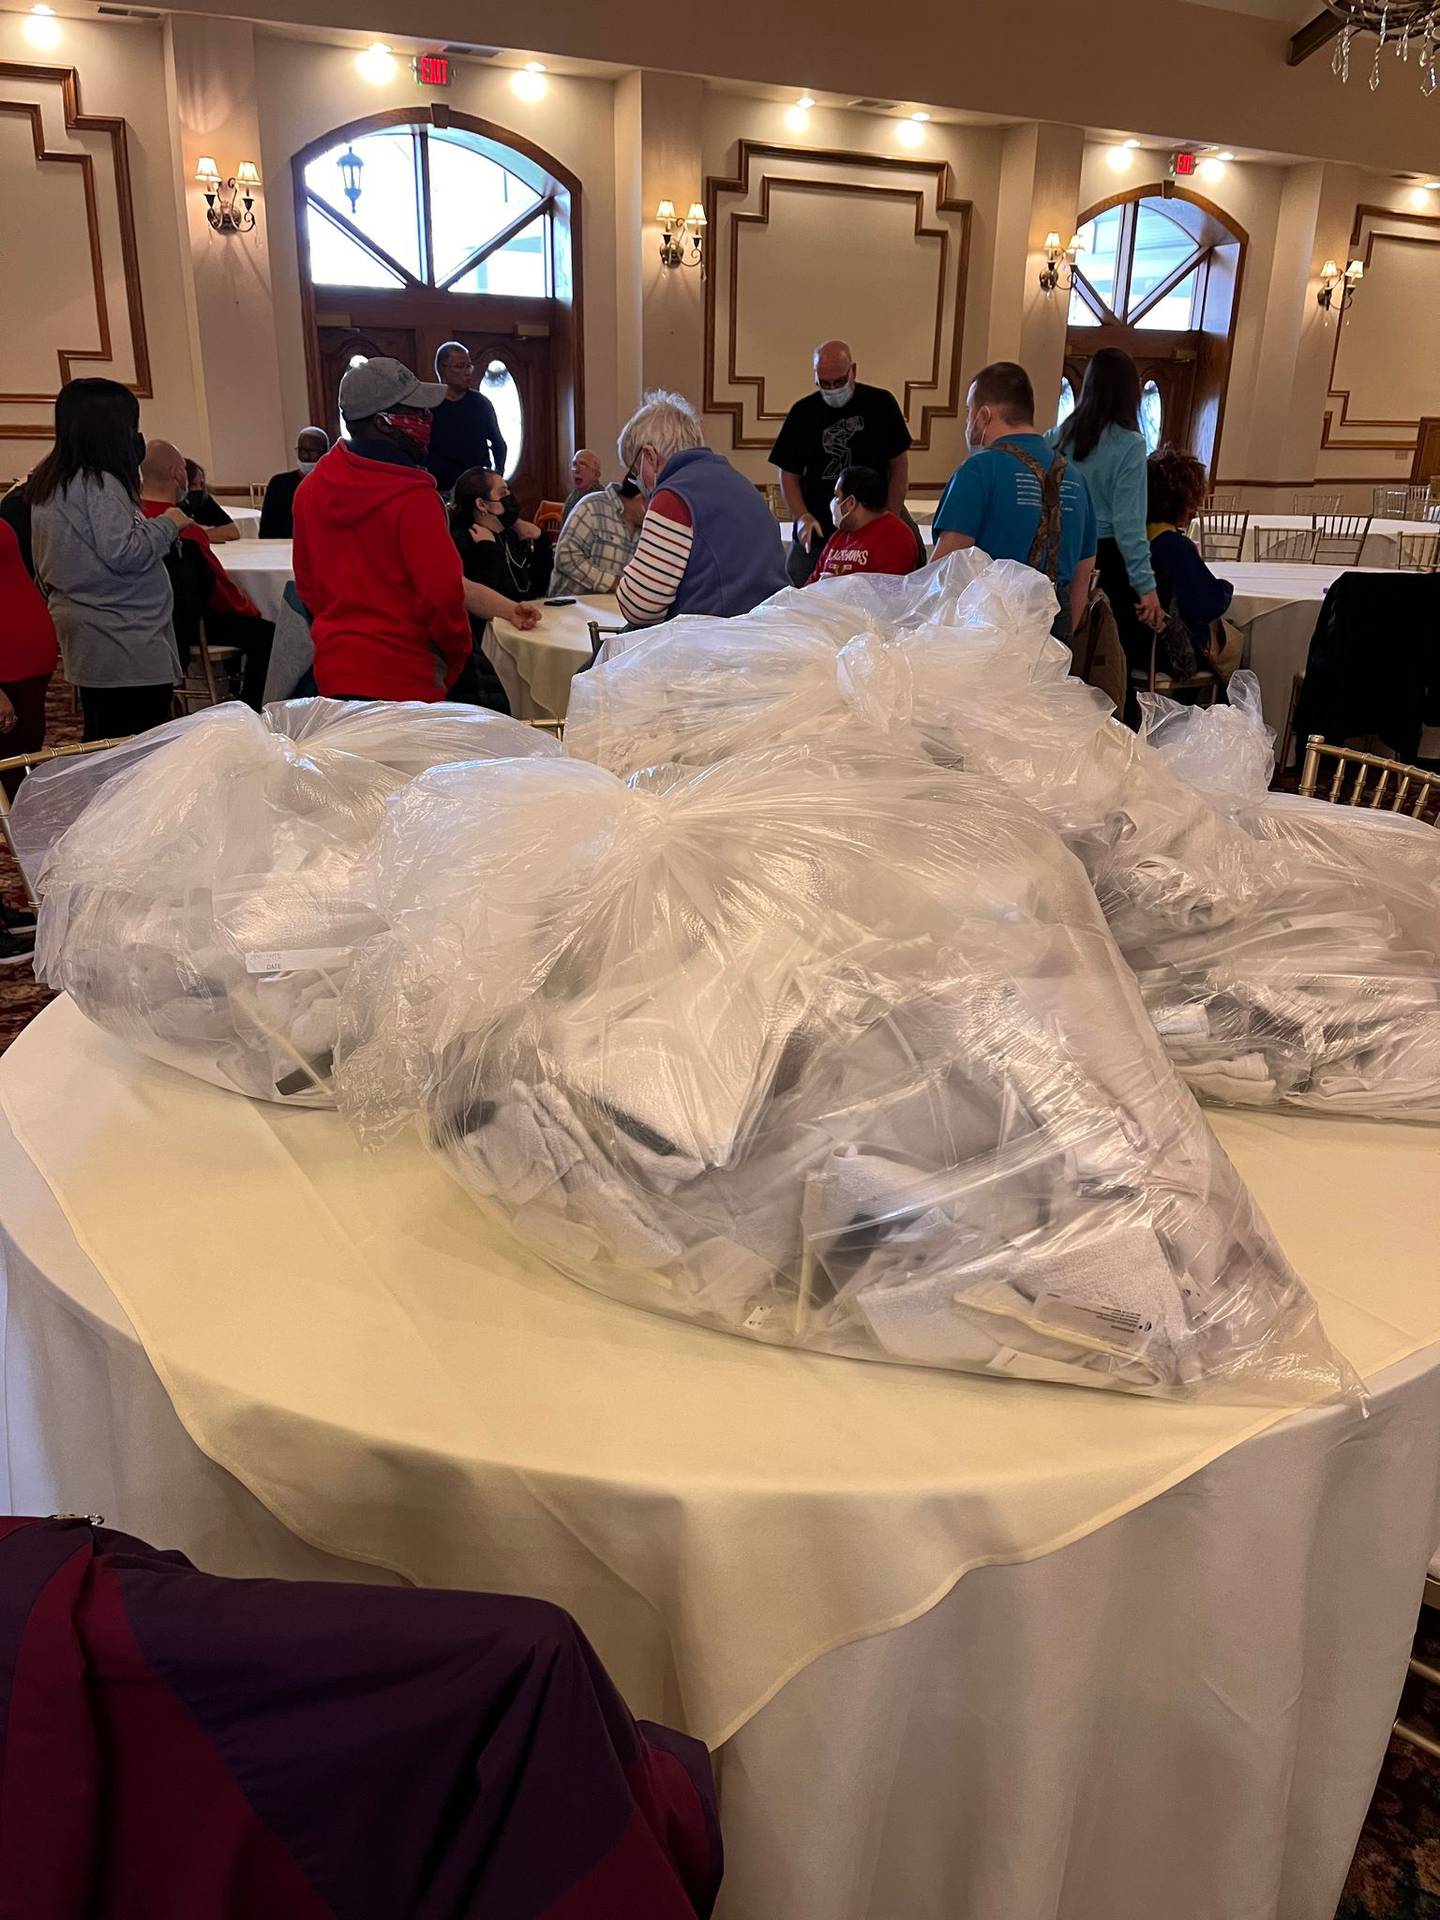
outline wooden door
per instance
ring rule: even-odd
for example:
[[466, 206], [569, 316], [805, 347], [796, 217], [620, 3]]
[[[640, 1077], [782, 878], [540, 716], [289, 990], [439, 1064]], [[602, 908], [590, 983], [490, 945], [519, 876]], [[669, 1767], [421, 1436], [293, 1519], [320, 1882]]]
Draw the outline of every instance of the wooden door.
[[1104, 346], [1122, 346], [1136, 361], [1143, 395], [1147, 385], [1153, 382], [1161, 403], [1160, 444], [1171, 443], [1181, 447], [1191, 447], [1194, 429], [1194, 400], [1197, 357], [1189, 335], [1173, 336], [1157, 330], [1149, 332], [1121, 327], [1072, 328], [1068, 337], [1064, 371], [1078, 400], [1086, 367], [1093, 352]]
[[1413, 484], [1440, 477], [1440, 416], [1425, 416], [1420, 419], [1416, 451], [1410, 478]]
[[355, 360], [379, 357], [393, 357], [412, 369], [416, 368], [417, 330], [413, 327], [393, 326], [361, 327], [317, 324], [317, 339], [321, 376], [321, 391], [326, 397], [327, 417], [314, 419], [313, 424], [324, 427], [334, 441], [340, 434], [338, 394], [341, 379]]
[[[510, 482], [524, 513], [532, 515], [557, 481], [555, 400], [549, 332], [536, 327], [505, 332], [461, 327], [450, 333], [431, 330], [422, 333], [421, 350], [427, 369], [446, 339], [455, 338], [469, 349], [476, 368], [475, 387], [493, 401], [508, 445]], [[519, 419], [518, 448], [514, 424]], [[497, 365], [504, 373], [495, 375]]]

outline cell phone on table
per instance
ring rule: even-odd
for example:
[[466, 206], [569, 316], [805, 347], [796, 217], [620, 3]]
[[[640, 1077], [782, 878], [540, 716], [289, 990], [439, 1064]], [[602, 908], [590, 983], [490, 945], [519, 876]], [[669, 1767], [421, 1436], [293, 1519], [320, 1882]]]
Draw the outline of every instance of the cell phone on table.
[[545, 598], [541, 604], [551, 607], [564, 607], [576, 604], [576, 596]]

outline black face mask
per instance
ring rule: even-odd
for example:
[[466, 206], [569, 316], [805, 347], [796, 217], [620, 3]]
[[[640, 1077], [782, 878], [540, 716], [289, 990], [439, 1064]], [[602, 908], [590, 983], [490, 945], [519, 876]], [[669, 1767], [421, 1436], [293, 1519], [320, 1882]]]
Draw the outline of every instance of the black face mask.
[[503, 529], [508, 530], [513, 527], [520, 517], [520, 511], [518, 505], [512, 496], [507, 495], [502, 498], [498, 505], [498, 517]]

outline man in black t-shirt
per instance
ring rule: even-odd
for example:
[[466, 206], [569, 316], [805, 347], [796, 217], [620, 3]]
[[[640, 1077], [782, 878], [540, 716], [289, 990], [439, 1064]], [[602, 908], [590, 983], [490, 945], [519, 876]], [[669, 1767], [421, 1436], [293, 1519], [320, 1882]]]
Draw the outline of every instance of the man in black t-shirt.
[[473, 466], [505, 472], [508, 450], [491, 400], [472, 386], [475, 367], [468, 349], [462, 343], [450, 341], [441, 346], [436, 355], [435, 371], [446, 392], [445, 400], [432, 411], [432, 427], [425, 462], [442, 495], [448, 498], [460, 474]]
[[[856, 363], [846, 342], [831, 339], [817, 348], [814, 355], [815, 390], [792, 406], [769, 454], [778, 470], [782, 491], [795, 522], [788, 574], [795, 585], [805, 584], [823, 546], [834, 530], [830, 507], [835, 482], [848, 466], [868, 466], [886, 477], [887, 510], [903, 515], [911, 437], [899, 404], [887, 389], [856, 383]], [[923, 555], [917, 538], [917, 562]]]

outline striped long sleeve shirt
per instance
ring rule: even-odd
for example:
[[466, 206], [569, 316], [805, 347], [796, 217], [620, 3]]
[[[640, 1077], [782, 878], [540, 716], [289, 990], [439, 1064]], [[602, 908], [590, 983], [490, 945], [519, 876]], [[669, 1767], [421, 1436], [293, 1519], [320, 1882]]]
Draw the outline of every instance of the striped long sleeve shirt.
[[620, 610], [632, 626], [644, 626], [664, 620], [675, 600], [689, 560], [694, 533], [689, 507], [677, 494], [662, 488], [651, 500], [635, 551], [621, 575], [616, 590]]

